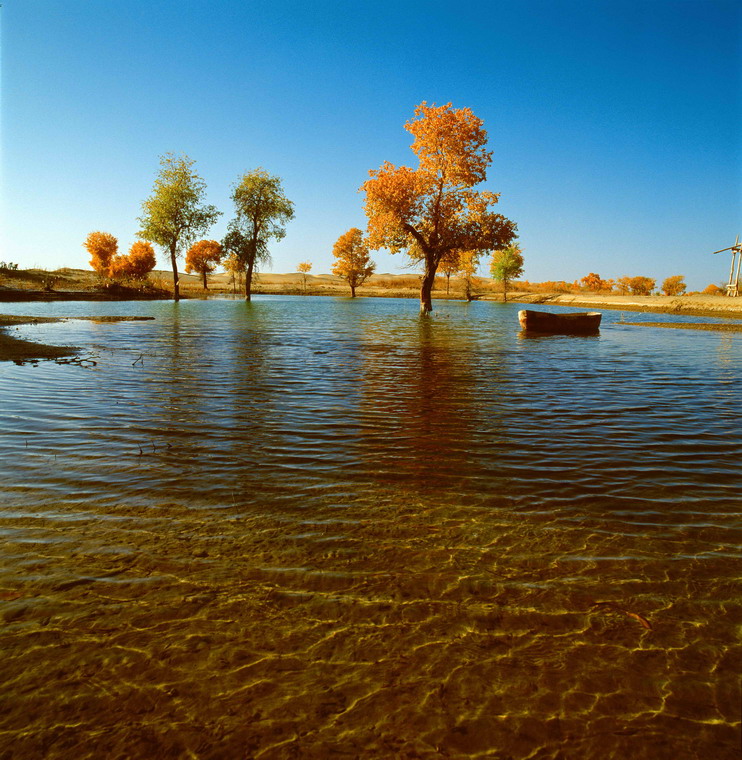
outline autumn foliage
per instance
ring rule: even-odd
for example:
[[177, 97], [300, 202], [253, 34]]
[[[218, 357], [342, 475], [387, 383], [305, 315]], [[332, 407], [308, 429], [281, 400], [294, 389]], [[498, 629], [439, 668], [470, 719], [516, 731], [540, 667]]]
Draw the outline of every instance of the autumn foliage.
[[128, 255], [119, 255], [114, 257], [109, 268], [109, 276], [113, 279], [126, 279], [139, 280], [144, 279], [155, 266], [156, 262], [154, 250], [150, 243], [143, 241], [136, 241], [130, 248]]
[[361, 286], [366, 279], [372, 275], [375, 269], [375, 263], [370, 259], [368, 247], [363, 240], [363, 232], [356, 227], [350, 229], [338, 238], [333, 247], [333, 254], [335, 261], [332, 267], [332, 273], [347, 281], [351, 289], [351, 297], [355, 297], [355, 289]]
[[588, 291], [598, 293], [610, 293], [613, 289], [615, 282], [612, 280], [603, 280], [599, 274], [591, 272], [580, 280], [582, 288]]
[[311, 271], [312, 267], [312, 263], [308, 260], [299, 263], [297, 267], [298, 271], [302, 274], [303, 282], [303, 288], [306, 292], [306, 281], [307, 279], [306, 275]]
[[84, 244], [91, 256], [91, 266], [101, 276], [115, 280], [128, 279], [142, 279], [156, 266], [156, 260], [153, 248], [149, 243], [142, 241], [135, 242], [131, 247], [128, 255], [117, 254], [118, 246], [117, 239], [109, 233], [97, 232], [90, 232]]
[[421, 286], [421, 313], [426, 314], [432, 311], [431, 292], [437, 269], [444, 259], [458, 256], [461, 251], [485, 251], [507, 246], [515, 236], [516, 224], [492, 210], [499, 198], [494, 192], [472, 189], [486, 179], [487, 168], [491, 162], [491, 153], [486, 150], [487, 135], [482, 122], [469, 108], [454, 109], [450, 103], [437, 107], [423, 102], [415, 110], [415, 117], [404, 126], [413, 136], [412, 150], [419, 160], [417, 169], [385, 163], [377, 170], [369, 172], [370, 178], [360, 188], [366, 194], [365, 211], [369, 219], [367, 243], [370, 249], [388, 248], [393, 253], [405, 251], [413, 260], [423, 262], [424, 270]]
[[677, 275], [666, 278], [663, 282], [661, 288], [663, 293], [668, 296], [682, 295], [686, 290], [686, 285], [684, 281], [684, 277], [681, 275]]
[[110, 277], [109, 271], [112, 262], [118, 251], [118, 242], [116, 237], [109, 233], [98, 231], [89, 233], [83, 245], [91, 256], [90, 263], [91, 267], [99, 274], [105, 277]]
[[221, 244], [214, 240], [200, 240], [192, 245], [187, 252], [186, 257], [186, 265], [185, 269], [187, 273], [196, 272], [202, 276], [204, 289], [208, 289], [207, 275], [213, 272], [220, 263], [224, 253]]

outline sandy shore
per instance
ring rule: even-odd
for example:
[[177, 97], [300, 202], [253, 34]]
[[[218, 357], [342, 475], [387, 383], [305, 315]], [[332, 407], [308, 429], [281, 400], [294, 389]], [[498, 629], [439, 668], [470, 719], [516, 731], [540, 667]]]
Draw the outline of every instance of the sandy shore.
[[[677, 314], [738, 319], [742, 319], [742, 298], [729, 298], [725, 296], [711, 296], [701, 295], [677, 296], [587, 295], [513, 293], [508, 296], [508, 300], [519, 303], [525, 303], [586, 308], [597, 310], [603, 309], [638, 312]], [[498, 296], [485, 296], [483, 300], [503, 300]]]
[[54, 359], [73, 356], [78, 349], [71, 347], [61, 347], [42, 344], [17, 338], [7, 333], [12, 327], [24, 324], [35, 324], [57, 322], [61, 320], [50, 318], [13, 316], [7, 315], [0, 315], [0, 361], [14, 361], [18, 363], [41, 359]]
[[[0, 314], [0, 361], [12, 361], [19, 363], [44, 359], [57, 359], [75, 356], [79, 352], [80, 348], [69, 346], [55, 346], [39, 343], [18, 338], [8, 333], [15, 327], [22, 325], [62, 322], [66, 320], [59, 318], [53, 318], [7, 315]], [[75, 319], [83, 319], [101, 322], [111, 322], [154, 319], [150, 317], [97, 316], [89, 317], [75, 317]]]

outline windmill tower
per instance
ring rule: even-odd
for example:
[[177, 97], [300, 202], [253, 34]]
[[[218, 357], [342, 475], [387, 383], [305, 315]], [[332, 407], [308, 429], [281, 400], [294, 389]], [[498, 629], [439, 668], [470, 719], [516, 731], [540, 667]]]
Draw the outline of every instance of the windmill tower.
[[[737, 235], [734, 245], [730, 247], [713, 252], [714, 254], [728, 251], [732, 251], [732, 259], [728, 284], [726, 285], [727, 296], [736, 297], [739, 295], [739, 288], [740, 270], [742, 266], [742, 244], [740, 244], [739, 235]], [[736, 266], [736, 276], [735, 273], [735, 264]]]

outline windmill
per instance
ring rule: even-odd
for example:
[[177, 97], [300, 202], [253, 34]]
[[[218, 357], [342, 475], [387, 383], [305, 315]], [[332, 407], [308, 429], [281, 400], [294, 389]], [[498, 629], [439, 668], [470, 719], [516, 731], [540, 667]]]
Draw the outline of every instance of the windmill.
[[[727, 296], [736, 297], [739, 295], [739, 289], [740, 269], [742, 266], [742, 244], [740, 244], [739, 235], [737, 235], [734, 245], [730, 247], [713, 252], [714, 254], [728, 251], [732, 251], [732, 259], [729, 280], [726, 288], [727, 292]], [[735, 263], [736, 265], [736, 277], [735, 274]], [[739, 253], [739, 259], [737, 257]]]

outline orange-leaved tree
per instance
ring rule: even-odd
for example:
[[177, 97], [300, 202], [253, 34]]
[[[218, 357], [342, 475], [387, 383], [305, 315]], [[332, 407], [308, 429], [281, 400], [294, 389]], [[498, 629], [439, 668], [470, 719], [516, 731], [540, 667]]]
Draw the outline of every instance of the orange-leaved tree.
[[677, 275], [666, 278], [663, 282], [661, 288], [664, 294], [668, 296], [683, 295], [686, 290], [686, 285], [683, 275]]
[[458, 258], [444, 258], [440, 264], [440, 269], [443, 275], [446, 279], [446, 294], [450, 294], [450, 278], [459, 271], [459, 263]]
[[154, 268], [156, 264], [154, 249], [150, 243], [143, 241], [136, 241], [131, 247], [128, 255], [116, 255], [111, 260], [107, 274], [113, 279], [129, 279], [140, 280], [145, 278]]
[[302, 274], [303, 282], [303, 288], [306, 292], [306, 286], [307, 274], [312, 270], [312, 264], [309, 260], [299, 263], [297, 269]]
[[636, 295], [650, 295], [655, 286], [655, 280], [649, 277], [641, 276], [638, 276], [630, 278], [629, 283], [631, 294]]
[[413, 260], [420, 259], [424, 265], [420, 296], [422, 314], [427, 315], [432, 311], [431, 293], [437, 269], [442, 260], [453, 251], [484, 251], [507, 246], [515, 238], [516, 224], [492, 210], [500, 197], [493, 192], [472, 189], [485, 180], [487, 168], [491, 162], [491, 153], [486, 150], [487, 134], [480, 119], [468, 108], [454, 109], [450, 103], [437, 107], [423, 102], [415, 110], [415, 117], [404, 125], [414, 138], [411, 148], [418, 158], [418, 167], [414, 169], [385, 162], [360, 188], [366, 194], [365, 211], [369, 219], [367, 243], [371, 249], [387, 248], [393, 253], [405, 250]]
[[238, 288], [242, 289], [243, 279], [244, 267], [239, 257], [236, 253], [232, 252], [227, 255], [223, 258], [222, 263], [226, 271], [230, 274], [232, 283], [233, 293], [236, 293]]
[[613, 288], [615, 284], [613, 280], [603, 280], [599, 274], [591, 272], [580, 280], [581, 285], [585, 290], [598, 293], [601, 292], [610, 292]]
[[333, 247], [333, 254], [335, 261], [332, 267], [332, 273], [346, 281], [351, 288], [351, 297], [355, 297], [355, 289], [361, 286], [366, 279], [372, 275], [375, 269], [375, 263], [370, 259], [369, 250], [363, 239], [363, 232], [358, 228], [353, 227], [339, 237]]
[[712, 283], [707, 286], [702, 292], [702, 294], [709, 295], [724, 295], [725, 289], [716, 284]]
[[192, 245], [187, 252], [186, 257], [186, 265], [185, 269], [186, 273], [190, 273], [194, 271], [200, 274], [203, 279], [203, 288], [208, 290], [207, 278], [207, 274], [211, 274], [221, 262], [224, 253], [221, 244], [214, 240], [200, 240]]
[[480, 255], [478, 251], [461, 251], [457, 257], [458, 265], [458, 272], [461, 278], [463, 285], [465, 297], [468, 303], [473, 300], [472, 292], [473, 280], [479, 265]]
[[116, 237], [109, 233], [98, 231], [89, 233], [83, 245], [91, 256], [90, 264], [95, 271], [100, 275], [106, 277], [110, 276], [109, 269], [114, 258], [116, 257], [118, 249], [118, 242]]

